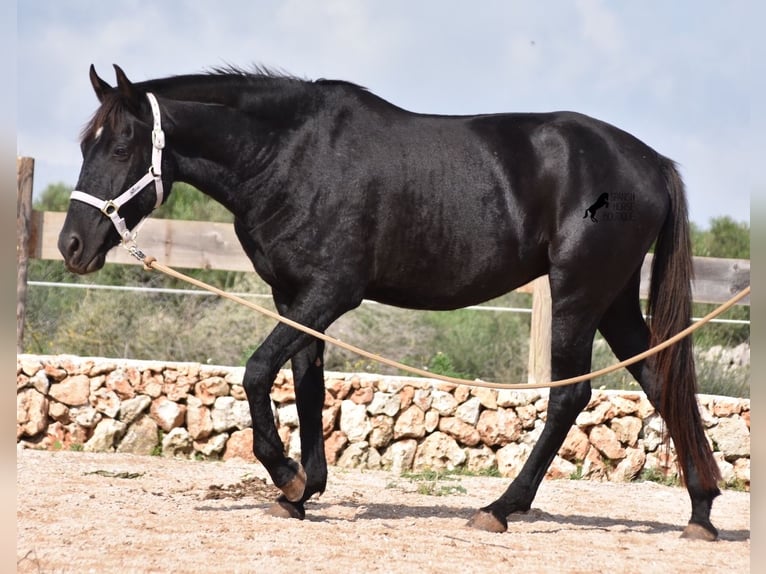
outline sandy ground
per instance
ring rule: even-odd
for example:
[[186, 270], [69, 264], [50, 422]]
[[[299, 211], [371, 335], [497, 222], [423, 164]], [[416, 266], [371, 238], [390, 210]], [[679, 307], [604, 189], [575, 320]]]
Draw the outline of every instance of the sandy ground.
[[594, 573], [745, 572], [750, 570], [750, 493], [727, 491], [716, 500], [712, 519], [720, 531], [720, 540], [712, 543], [678, 538], [688, 519], [689, 503], [685, 490], [651, 483], [618, 484], [565, 480], [543, 482], [531, 512], [512, 518], [507, 534], [491, 534], [464, 527], [474, 510], [500, 495], [509, 482], [505, 478], [454, 476], [433, 481], [403, 477], [380, 471], [331, 469], [327, 493], [308, 504], [306, 521], [280, 519], [263, 514], [277, 494], [260, 465], [240, 461], [200, 462], [130, 455], [21, 450], [17, 454], [17, 571], [24, 573], [83, 572], [230, 573], [317, 573], [570, 572]]

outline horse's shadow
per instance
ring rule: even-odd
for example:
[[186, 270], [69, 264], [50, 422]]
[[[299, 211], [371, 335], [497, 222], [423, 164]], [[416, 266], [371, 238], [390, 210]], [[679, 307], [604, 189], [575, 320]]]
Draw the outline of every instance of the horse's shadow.
[[[512, 514], [508, 519], [508, 530], [512, 533], [514, 523], [540, 523], [542, 528], [529, 533], [554, 533], [573, 528], [609, 531], [621, 527], [626, 531], [654, 534], [677, 533], [684, 529], [685, 524], [646, 520], [639, 520], [577, 514], [551, 513], [534, 508], [525, 513]], [[426, 506], [380, 503], [358, 504], [351, 502], [326, 503], [319, 501], [310, 501], [307, 505], [306, 522], [325, 522], [344, 519], [331, 510], [340, 507], [348, 510], [345, 520], [389, 520], [423, 518], [463, 518], [467, 521], [471, 517], [465, 513], [467, 508], [441, 505]], [[253, 510], [264, 511], [271, 505], [261, 504], [240, 504], [236, 505], [197, 507], [197, 510], [209, 511]], [[721, 531], [718, 539], [726, 541], [745, 541], [751, 539], [750, 529]], [[554, 524], [558, 527], [542, 527], [546, 524]]]

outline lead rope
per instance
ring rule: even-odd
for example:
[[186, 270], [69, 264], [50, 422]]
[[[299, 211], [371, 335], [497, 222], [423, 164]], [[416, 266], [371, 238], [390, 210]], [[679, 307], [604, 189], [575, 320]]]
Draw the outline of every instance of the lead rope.
[[154, 257], [146, 255], [133, 244], [127, 247], [131, 255], [143, 263], [145, 270], [156, 270], [237, 303], [321, 340], [376, 362], [413, 374], [453, 384], [498, 389], [528, 389], [560, 387], [574, 384], [605, 375], [643, 360], [671, 346], [734, 306], [738, 302], [750, 294], [751, 288], [748, 286], [726, 302], [701, 319], [667, 340], [639, 354], [618, 363], [587, 374], [545, 383], [525, 383], [507, 384], [484, 381], [479, 379], [469, 380], [439, 374], [415, 367], [378, 355], [296, 322], [273, 311], [184, 274], [158, 262]]

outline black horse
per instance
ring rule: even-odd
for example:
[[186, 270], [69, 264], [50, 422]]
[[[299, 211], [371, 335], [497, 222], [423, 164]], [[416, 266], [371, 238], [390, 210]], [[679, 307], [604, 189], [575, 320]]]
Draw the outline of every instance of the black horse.
[[[547, 273], [552, 295], [552, 378], [561, 379], [589, 372], [594, 334], [598, 328], [620, 360], [636, 354], [686, 327], [690, 317], [692, 264], [685, 193], [674, 163], [624, 131], [576, 112], [516, 113], [453, 117], [410, 113], [349, 82], [325, 80], [307, 81], [258, 70], [221, 69], [206, 73], [132, 83], [117, 65], [115, 88], [90, 71], [91, 84], [101, 105], [81, 135], [83, 165], [58, 244], [70, 271], [84, 274], [101, 268], [106, 254], [163, 200], [173, 181], [185, 181], [222, 203], [235, 215], [235, 230], [256, 271], [271, 287], [278, 312], [321, 332], [366, 298], [397, 306], [431, 310], [454, 309], [494, 298]], [[304, 518], [306, 499], [325, 490], [327, 475], [321, 420], [324, 393], [323, 342], [279, 323], [247, 361], [244, 382], [253, 422], [254, 452], [283, 494], [270, 510], [275, 515]], [[688, 338], [657, 356], [629, 368], [665, 421], [691, 501], [691, 517], [683, 536], [711, 539], [718, 537], [709, 515], [721, 476], [704, 434], [696, 400], [696, 377]], [[500, 498], [475, 513], [468, 524], [482, 530], [505, 531], [509, 514], [529, 509], [543, 476], [577, 416], [592, 395], [586, 382], [550, 391], [547, 422], [523, 469]], [[287, 457], [270, 409], [270, 389], [279, 369], [291, 359], [300, 421], [301, 463]], [[596, 226], [582, 218], [582, 210], [596, 195], [614, 192], [635, 194], [631, 221], [605, 221]], [[653, 241], [655, 248], [647, 326], [639, 302], [640, 267]]]

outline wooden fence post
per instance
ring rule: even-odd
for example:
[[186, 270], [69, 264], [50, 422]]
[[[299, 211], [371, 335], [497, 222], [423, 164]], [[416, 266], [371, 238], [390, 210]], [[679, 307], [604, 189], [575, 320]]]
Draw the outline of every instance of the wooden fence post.
[[27, 282], [30, 237], [32, 233], [32, 205], [34, 166], [34, 159], [27, 157], [17, 157], [17, 308], [16, 312], [17, 324], [17, 354], [23, 353], [23, 345]]
[[551, 378], [551, 296], [548, 276], [544, 275], [533, 280], [533, 295], [529, 350], [528, 375], [528, 383], [532, 384], [549, 382]]

